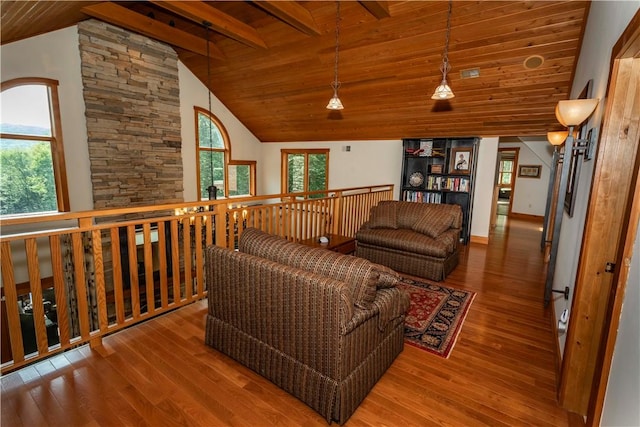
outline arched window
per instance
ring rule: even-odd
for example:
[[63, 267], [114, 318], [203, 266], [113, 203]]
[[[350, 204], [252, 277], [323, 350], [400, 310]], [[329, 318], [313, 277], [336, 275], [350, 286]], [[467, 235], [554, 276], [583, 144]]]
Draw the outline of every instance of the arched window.
[[210, 112], [195, 106], [196, 118], [197, 139], [198, 179], [198, 192], [200, 196], [200, 200], [209, 200], [208, 188], [212, 185], [216, 187], [216, 197], [224, 197], [228, 194], [225, 190], [226, 184], [226, 173], [229, 156], [229, 139], [225, 129], [221, 122], [213, 115]]
[[57, 88], [59, 81], [40, 78], [20, 78], [1, 83], [0, 103], [2, 107], [0, 115], [0, 215], [28, 214], [69, 210], [69, 198], [67, 184]]
[[195, 107], [197, 137], [197, 164], [198, 192], [200, 200], [209, 200], [208, 188], [213, 185], [216, 189], [216, 197], [226, 197], [255, 195], [255, 175], [256, 161], [231, 161], [229, 137], [223, 125], [213, 114], [199, 107]]

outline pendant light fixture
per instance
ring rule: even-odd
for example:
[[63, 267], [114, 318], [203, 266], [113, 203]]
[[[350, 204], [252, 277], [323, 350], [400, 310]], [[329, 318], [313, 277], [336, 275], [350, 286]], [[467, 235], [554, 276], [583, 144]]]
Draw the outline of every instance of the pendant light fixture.
[[343, 105], [341, 101], [338, 96], [338, 89], [340, 85], [338, 78], [339, 47], [339, 35], [340, 13], [340, 2], [336, 0], [336, 18], [335, 41], [335, 52], [334, 75], [334, 80], [332, 84], [334, 91], [333, 96], [330, 100], [326, 107], [327, 109], [332, 110], [340, 110], [344, 109]]
[[434, 93], [431, 97], [431, 99], [438, 100], [442, 100], [454, 98], [455, 95], [448, 84], [446, 77], [451, 68], [448, 59], [448, 54], [451, 22], [452, 6], [452, 0], [449, 0], [445, 41], [445, 47], [443, 55], [443, 61], [440, 67], [442, 74], [442, 80], [440, 84], [436, 89]]

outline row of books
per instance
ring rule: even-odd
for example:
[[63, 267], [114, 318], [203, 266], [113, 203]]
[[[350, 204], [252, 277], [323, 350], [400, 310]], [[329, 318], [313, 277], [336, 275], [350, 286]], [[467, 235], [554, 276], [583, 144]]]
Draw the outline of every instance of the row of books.
[[429, 176], [426, 184], [426, 188], [430, 190], [445, 190], [461, 192], [469, 192], [469, 178], [451, 178], [436, 176]]
[[442, 203], [442, 193], [434, 193], [418, 191], [403, 191], [403, 200], [405, 201], [425, 203]]

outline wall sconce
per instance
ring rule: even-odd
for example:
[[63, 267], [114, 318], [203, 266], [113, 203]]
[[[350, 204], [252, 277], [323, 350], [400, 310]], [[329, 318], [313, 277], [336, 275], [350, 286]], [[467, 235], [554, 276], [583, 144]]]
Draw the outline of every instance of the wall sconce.
[[554, 131], [552, 132], [548, 132], [547, 134], [547, 138], [550, 143], [554, 146], [561, 146], [564, 142], [566, 139], [568, 135], [568, 131]]
[[[592, 143], [590, 139], [579, 139], [577, 133], [577, 127], [583, 123], [594, 111], [598, 104], [599, 99], [578, 99], [559, 101], [555, 109], [556, 117], [561, 124], [569, 129], [565, 131], [551, 132], [547, 134], [548, 141], [554, 146], [554, 163], [549, 188], [551, 193], [554, 179], [556, 175], [556, 163], [562, 163], [555, 206], [551, 206], [549, 196], [543, 230], [543, 244], [546, 238], [550, 217], [553, 216], [553, 230], [544, 297], [545, 307], [549, 304], [553, 290], [553, 283], [558, 247], [558, 243], [562, 221], [570, 168], [573, 155], [583, 155], [590, 152]], [[560, 153], [561, 145], [565, 141], [564, 153]]]
[[566, 139], [571, 142], [566, 146], [570, 146], [578, 155], [590, 152], [592, 143], [591, 139], [579, 139], [575, 128], [585, 121], [593, 112], [598, 104], [599, 99], [579, 99], [575, 100], [567, 100], [559, 101], [555, 109], [556, 119], [564, 126], [569, 128], [565, 131], [548, 132], [547, 137], [550, 143], [555, 146], [560, 146]]

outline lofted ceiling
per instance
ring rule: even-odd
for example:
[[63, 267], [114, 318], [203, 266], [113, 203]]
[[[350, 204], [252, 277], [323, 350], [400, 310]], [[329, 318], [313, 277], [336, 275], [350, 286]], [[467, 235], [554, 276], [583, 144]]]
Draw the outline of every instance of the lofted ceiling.
[[[75, 1], [2, 1], [0, 40], [4, 44], [65, 27], [93, 17], [173, 45], [183, 63], [263, 142], [398, 139], [404, 137], [472, 136], [520, 136], [545, 135], [547, 131], [560, 129], [553, 111], [558, 100], [568, 99], [588, 10], [588, 1], [453, 1], [449, 55], [452, 68], [447, 79], [456, 96], [447, 102], [429, 99], [442, 78], [440, 68], [444, 47], [448, 3], [444, 1], [342, 1], [339, 37], [339, 95], [345, 107], [341, 112], [328, 111], [325, 107], [333, 93], [335, 53], [336, 3], [331, 1], [214, 1], [83, 2]], [[538, 68], [528, 68], [525, 64], [534, 54], [542, 58]], [[479, 77], [462, 79], [462, 70], [479, 69]], [[208, 32], [203, 22], [211, 23]]]

